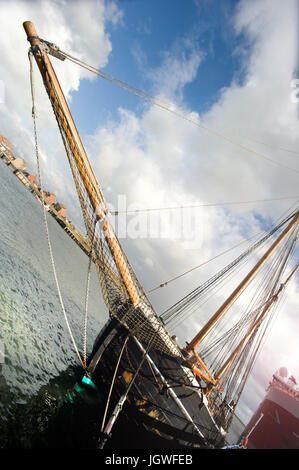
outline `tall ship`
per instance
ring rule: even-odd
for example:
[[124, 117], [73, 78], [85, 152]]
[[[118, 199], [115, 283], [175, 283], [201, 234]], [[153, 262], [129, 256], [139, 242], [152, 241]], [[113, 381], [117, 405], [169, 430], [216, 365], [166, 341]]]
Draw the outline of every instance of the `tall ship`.
[[244, 434], [248, 439], [248, 447], [258, 449], [299, 449], [299, 388], [295, 377], [289, 374], [286, 367], [282, 367], [274, 373], [267, 389], [266, 396], [248, 423], [244, 430]]
[[[109, 313], [109, 320], [96, 338], [91, 354], [87, 357], [85, 343], [81, 352], [69, 330], [75, 351], [82, 368], [82, 381], [77, 386], [72, 399], [84, 388], [99, 390], [104, 398], [102, 423], [97, 442], [99, 448], [113, 446], [114, 431], [122, 417], [126, 416], [131, 426], [136, 425], [136, 434], [122, 433], [122, 444], [127, 448], [212, 448], [223, 447], [237, 405], [270, 322], [288, 283], [295, 273], [298, 266], [293, 260], [298, 231], [299, 209], [293, 208], [283, 215], [272, 228], [257, 239], [231, 263], [159, 315], [155, 310], [133, 269], [115, 232], [104, 196], [91, 166], [49, 56], [62, 61], [70, 61], [129, 90], [129, 85], [105, 74], [63, 51], [56, 45], [40, 37], [29, 20], [23, 24], [30, 46], [29, 55], [34, 127], [37, 161], [40, 162], [35, 107], [33, 59], [35, 59], [56, 118], [72, 173], [85, 224], [90, 260], [96, 267], [101, 290]], [[180, 347], [168, 330], [173, 322], [182, 321], [210, 297], [215, 295], [219, 286], [231, 280], [233, 275], [237, 281], [227, 297], [185, 347]], [[240, 302], [244, 291], [248, 296], [246, 308]], [[153, 103], [154, 97], [143, 93], [142, 97]], [[131, 86], [130, 91], [140, 96], [141, 91]], [[85, 311], [84, 330], [86, 336], [87, 320]], [[155, 102], [159, 107], [168, 108], [165, 104]], [[240, 277], [240, 269], [247, 271]]]

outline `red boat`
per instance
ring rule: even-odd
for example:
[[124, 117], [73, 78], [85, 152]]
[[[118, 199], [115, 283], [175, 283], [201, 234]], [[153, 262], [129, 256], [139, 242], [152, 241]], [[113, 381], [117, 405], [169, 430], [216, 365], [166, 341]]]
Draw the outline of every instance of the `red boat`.
[[244, 430], [244, 434], [248, 439], [248, 448], [265, 449], [299, 449], [299, 389], [296, 380], [293, 376], [288, 377], [288, 372], [286, 368], [282, 366], [273, 376], [272, 380], [269, 385], [266, 396]]

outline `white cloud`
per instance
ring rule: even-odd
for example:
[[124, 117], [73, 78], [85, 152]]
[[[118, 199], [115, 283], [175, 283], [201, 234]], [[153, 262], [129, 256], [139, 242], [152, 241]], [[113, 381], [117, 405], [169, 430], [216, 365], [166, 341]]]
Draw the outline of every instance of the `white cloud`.
[[175, 100], [177, 103], [181, 101], [184, 87], [189, 83], [192, 82], [196, 75], [204, 54], [198, 48], [192, 37], [186, 36], [175, 41], [171, 49], [166, 51], [161, 52], [163, 59], [161, 66], [150, 71], [148, 71], [148, 76], [153, 80], [154, 88], [159, 94], [159, 95], [170, 100]]
[[[139, 116], [124, 109], [119, 109], [119, 120], [99, 129], [89, 140], [90, 157], [101, 186], [112, 186], [108, 201], [114, 203], [118, 194], [126, 194], [128, 203], [143, 203], [147, 208], [218, 201], [233, 201], [297, 195], [297, 174], [265, 161], [163, 111], [147, 105]], [[242, 84], [235, 82], [223, 90], [219, 99], [204, 117], [210, 121], [274, 145], [299, 149], [297, 110], [290, 98], [292, 73], [295, 65], [295, 27], [294, 20], [295, 2], [263, 1], [241, 1], [234, 21], [236, 32], [244, 34], [248, 41], [243, 48], [245, 76]], [[116, 24], [125, 20], [114, 3], [94, 2], [39, 2], [38, 11], [34, 2], [12, 2], [0, 2], [0, 19], [5, 18], [0, 29], [0, 40], [2, 47], [0, 78], [5, 83], [5, 104], [0, 104], [1, 132], [11, 140], [24, 158], [33, 163], [33, 149], [27, 44], [22, 24], [25, 19], [32, 20], [41, 36], [58, 44], [62, 48], [96, 66], [102, 67], [107, 63], [112, 47], [111, 41], [105, 30], [105, 21], [109, 20]], [[201, 226], [197, 244], [187, 251], [184, 239], [164, 240], [150, 239], [124, 240], [125, 249], [144, 287], [148, 289], [202, 262], [262, 229], [254, 211], [274, 219], [287, 208], [288, 202], [249, 207], [209, 208], [200, 211]], [[154, 92], [179, 104], [183, 103], [185, 85], [193, 81], [205, 54], [186, 38], [179, 45], [176, 41], [171, 51], [164, 51], [162, 66], [148, 73], [152, 78]], [[53, 180], [64, 194], [66, 206], [71, 206], [70, 174], [66, 163], [59, 133], [43, 88], [38, 80], [39, 121], [42, 149], [47, 161], [48, 181]], [[232, 259], [233, 253], [195, 272], [156, 293], [151, 297], [159, 312], [170, 306]], [[62, 67], [56, 60], [57, 73], [67, 96], [79, 88], [80, 81], [87, 74], [70, 65]], [[273, 337], [276, 344], [282, 330], [298, 336], [298, 327], [292, 313], [296, 293], [294, 289], [290, 291], [290, 301], [283, 306], [286, 319]], [[242, 140], [243, 144], [290, 166], [296, 166], [295, 156]], [[195, 319], [186, 326], [179, 328], [179, 340], [182, 345], [194, 332], [201, 319]], [[269, 357], [277, 357], [277, 345], [268, 343], [265, 356], [260, 356], [259, 366], [266, 357], [269, 364], [267, 374], [272, 372]], [[287, 347], [282, 354], [289, 354]], [[240, 137], [231, 136], [241, 142]]]

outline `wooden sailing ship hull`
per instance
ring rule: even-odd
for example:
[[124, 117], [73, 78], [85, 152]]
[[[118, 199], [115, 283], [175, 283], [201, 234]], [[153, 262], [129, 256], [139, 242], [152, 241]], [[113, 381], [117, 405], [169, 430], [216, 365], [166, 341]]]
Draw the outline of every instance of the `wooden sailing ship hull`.
[[[134, 381], [134, 384], [128, 395], [119, 419], [123, 423], [127, 421], [131, 427], [135, 425], [137, 435], [132, 433], [132, 438], [126, 435], [123, 440], [124, 448], [134, 448], [138, 445], [142, 448], [193, 448], [210, 448], [221, 447], [224, 442], [224, 433], [216, 424], [207, 406], [206, 401], [198, 383], [189, 369], [185, 367], [180, 358], [176, 358], [152, 349], [148, 354]], [[111, 381], [123, 344], [128, 333], [127, 329], [112, 319], [104, 327], [96, 339], [87, 370], [87, 375], [104, 395], [108, 396]], [[130, 336], [119, 365], [115, 386], [113, 390], [110, 414], [120, 398], [124, 394], [142, 359], [146, 347], [134, 337]], [[115, 444], [113, 427], [111, 442], [107, 442], [105, 449]], [[118, 435], [117, 442], [118, 448], [120, 444]]]

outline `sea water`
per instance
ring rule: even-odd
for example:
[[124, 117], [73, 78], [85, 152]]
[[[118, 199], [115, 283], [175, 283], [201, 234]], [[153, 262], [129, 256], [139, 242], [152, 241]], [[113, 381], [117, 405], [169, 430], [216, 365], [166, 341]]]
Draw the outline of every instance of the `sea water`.
[[[63, 388], [74, 383], [73, 375], [80, 363], [75, 353], [65, 322], [54, 279], [43, 219], [43, 209], [33, 195], [16, 177], [1, 159], [0, 162], [0, 351], [0, 448], [10, 437], [6, 435], [7, 423], [13, 422], [16, 414], [20, 415], [21, 411], [43, 387], [56, 382]], [[79, 247], [63, 230], [48, 212], [47, 219], [57, 275], [64, 305], [76, 344], [82, 354], [86, 287], [88, 268], [88, 258]], [[89, 293], [87, 352], [91, 350], [95, 337], [108, 318], [108, 314], [101, 293], [96, 271], [93, 265]]]

